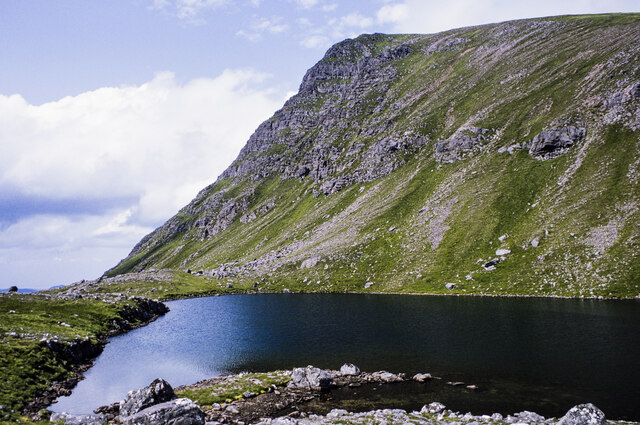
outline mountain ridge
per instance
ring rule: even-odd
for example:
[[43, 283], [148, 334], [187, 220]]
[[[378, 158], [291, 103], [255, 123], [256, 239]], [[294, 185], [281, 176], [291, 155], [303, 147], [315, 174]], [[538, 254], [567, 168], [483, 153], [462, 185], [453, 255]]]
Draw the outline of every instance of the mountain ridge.
[[364, 35], [337, 43], [305, 74], [298, 92], [255, 131], [237, 158], [214, 183], [201, 191], [192, 202], [135, 246], [130, 255], [105, 274], [104, 278], [159, 269], [172, 269], [184, 279], [202, 279], [199, 291], [212, 291], [229, 286], [260, 290], [408, 292], [581, 296], [637, 296], [640, 292], [638, 185], [640, 158], [640, 13], [540, 18], [458, 29], [431, 35]]

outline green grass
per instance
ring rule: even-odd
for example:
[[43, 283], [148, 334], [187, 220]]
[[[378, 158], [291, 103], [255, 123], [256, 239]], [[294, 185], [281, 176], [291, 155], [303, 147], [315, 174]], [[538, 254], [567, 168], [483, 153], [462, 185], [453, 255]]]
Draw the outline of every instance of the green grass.
[[[3, 294], [0, 298], [0, 383], [0, 407], [0, 420], [12, 420], [19, 419], [21, 410], [42, 391], [50, 387], [52, 382], [61, 380], [69, 376], [74, 365], [70, 359], [62, 358], [54, 353], [43, 340], [49, 339], [67, 343], [80, 340], [86, 340], [95, 345], [112, 328], [114, 319], [121, 319], [120, 312], [122, 308], [133, 302], [108, 303], [92, 299], [60, 300], [50, 299], [41, 295]], [[12, 332], [18, 336], [11, 336]]]
[[185, 397], [194, 401], [203, 408], [210, 408], [215, 403], [227, 403], [242, 398], [244, 393], [249, 392], [256, 394], [260, 394], [266, 392], [272, 385], [279, 386], [285, 386], [290, 380], [290, 372], [284, 371], [276, 371], [265, 373], [244, 373], [227, 377], [221, 382], [205, 388], [181, 391], [176, 394], [180, 397]]

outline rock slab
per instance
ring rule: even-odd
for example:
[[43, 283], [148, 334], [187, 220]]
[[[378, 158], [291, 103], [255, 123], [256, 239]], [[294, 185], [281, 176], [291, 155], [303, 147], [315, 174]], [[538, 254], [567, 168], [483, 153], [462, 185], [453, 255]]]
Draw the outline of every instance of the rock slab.
[[177, 399], [157, 404], [141, 411], [133, 415], [120, 418], [120, 423], [124, 425], [203, 425], [205, 422], [205, 414], [195, 402], [185, 398]]
[[293, 370], [291, 380], [287, 386], [292, 387], [318, 389], [328, 389], [331, 385], [333, 381], [333, 375], [321, 369], [312, 366], [308, 366], [305, 368], [296, 368]]
[[130, 391], [125, 399], [120, 402], [119, 411], [120, 416], [127, 417], [138, 413], [151, 406], [173, 400], [177, 397], [169, 383], [162, 379], [158, 378], [148, 386], [138, 390]]

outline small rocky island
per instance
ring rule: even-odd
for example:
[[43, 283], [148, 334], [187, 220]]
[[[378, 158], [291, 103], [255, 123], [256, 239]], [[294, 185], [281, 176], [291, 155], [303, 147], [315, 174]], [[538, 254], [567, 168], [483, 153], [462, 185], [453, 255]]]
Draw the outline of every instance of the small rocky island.
[[[362, 372], [354, 364], [345, 364], [338, 370], [324, 370], [311, 366], [267, 373], [244, 373], [214, 378], [174, 389], [164, 379], [156, 379], [148, 386], [128, 393], [125, 399], [112, 405], [99, 407], [92, 415], [73, 415], [65, 413], [52, 413], [51, 422], [61, 422], [71, 425], [101, 425], [107, 422], [128, 425], [210, 425], [223, 424], [246, 425], [250, 424], [271, 425], [376, 424], [458, 424], [481, 425], [516, 424], [606, 425], [607, 421], [603, 412], [591, 403], [574, 406], [561, 418], [546, 418], [533, 412], [525, 411], [506, 416], [499, 413], [480, 415], [454, 412], [441, 403], [434, 401], [425, 404], [420, 411], [407, 412], [401, 409], [381, 409], [363, 412], [351, 412], [341, 409], [334, 409], [325, 415], [307, 414], [299, 406], [314, 399], [332, 388], [343, 387], [358, 387], [369, 384], [390, 384], [410, 380], [424, 383], [436, 378], [427, 373], [422, 373], [409, 377], [384, 371], [370, 373]], [[449, 385], [460, 386], [464, 383], [450, 382]], [[473, 390], [475, 386], [470, 385], [465, 388]]]

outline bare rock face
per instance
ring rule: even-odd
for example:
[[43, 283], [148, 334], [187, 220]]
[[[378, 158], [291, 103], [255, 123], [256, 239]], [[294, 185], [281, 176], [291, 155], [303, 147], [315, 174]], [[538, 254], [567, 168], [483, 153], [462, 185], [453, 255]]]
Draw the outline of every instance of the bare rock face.
[[539, 159], [549, 159], [557, 157], [565, 153], [577, 142], [581, 140], [585, 137], [586, 130], [584, 126], [580, 125], [577, 126], [569, 125], [556, 127], [543, 131], [533, 138], [529, 152], [530, 155]]
[[293, 370], [291, 380], [288, 385], [290, 387], [317, 389], [328, 389], [331, 385], [333, 381], [333, 375], [321, 369], [312, 366], [308, 366], [305, 368], [296, 368]]
[[176, 398], [176, 396], [170, 384], [161, 378], [155, 380], [148, 386], [138, 390], [130, 391], [125, 399], [120, 402], [120, 416], [131, 416], [151, 406], [172, 400]]
[[559, 421], [559, 425], [606, 425], [606, 420], [603, 412], [591, 403], [576, 405], [568, 411]]

